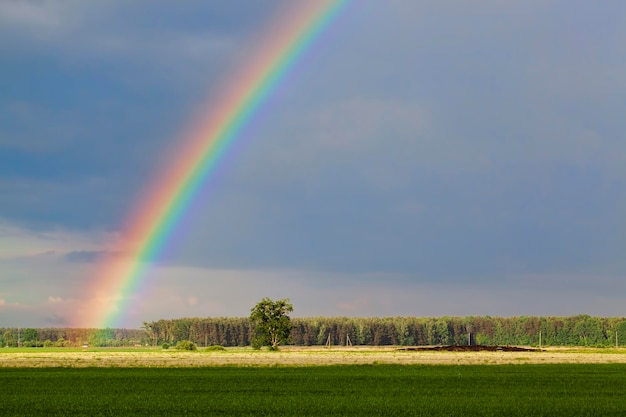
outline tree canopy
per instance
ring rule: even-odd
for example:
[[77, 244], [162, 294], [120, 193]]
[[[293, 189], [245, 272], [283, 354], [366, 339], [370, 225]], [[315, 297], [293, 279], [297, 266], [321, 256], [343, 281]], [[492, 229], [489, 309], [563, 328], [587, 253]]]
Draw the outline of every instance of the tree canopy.
[[268, 298], [264, 298], [252, 308], [250, 318], [255, 325], [256, 329], [256, 333], [253, 342], [254, 347], [268, 346], [272, 350], [277, 350], [279, 345], [288, 339], [291, 329], [290, 318], [287, 313], [293, 312], [293, 307], [289, 299], [282, 299], [275, 301]]

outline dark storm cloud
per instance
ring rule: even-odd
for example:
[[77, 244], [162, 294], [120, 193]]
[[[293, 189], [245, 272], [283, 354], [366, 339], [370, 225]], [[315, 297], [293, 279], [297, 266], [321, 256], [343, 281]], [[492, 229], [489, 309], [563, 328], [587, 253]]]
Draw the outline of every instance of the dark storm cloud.
[[[485, 293], [479, 300], [506, 314], [539, 294], [542, 279], [553, 289], [571, 284], [569, 295], [590, 310], [617, 293], [619, 279], [626, 271], [625, 250], [626, 124], [626, 52], [623, 2], [514, 1], [506, 2], [483, 0], [475, 2], [355, 1], [306, 53], [275, 91], [208, 180], [163, 249], [159, 265], [198, 277], [186, 269], [266, 271], [271, 270], [308, 271], [300, 281], [317, 288], [366, 283], [371, 294], [392, 283], [412, 289], [425, 284], [433, 294], [442, 294], [446, 285], [466, 284]], [[70, 230], [68, 244], [52, 249], [63, 259], [48, 270], [61, 281], [63, 265], [88, 268], [107, 247], [102, 241], [89, 246], [78, 235], [100, 230], [120, 233], [131, 209], [181, 148], [183, 135], [215, 93], [255, 49], [260, 32], [289, 2], [238, 3], [210, 2], [45, 2], [4, 2], [0, 9], [0, 220], [12, 225], [2, 237], [7, 246], [47, 248], [31, 231]], [[39, 283], [44, 275], [6, 260], [7, 272]], [[552, 307], [543, 311], [571, 311], [567, 298], [556, 297]], [[525, 301], [512, 303], [521, 276], [526, 277]], [[597, 299], [582, 304], [582, 288]], [[374, 306], [359, 300], [345, 305]], [[307, 284], [292, 290], [306, 293]]]

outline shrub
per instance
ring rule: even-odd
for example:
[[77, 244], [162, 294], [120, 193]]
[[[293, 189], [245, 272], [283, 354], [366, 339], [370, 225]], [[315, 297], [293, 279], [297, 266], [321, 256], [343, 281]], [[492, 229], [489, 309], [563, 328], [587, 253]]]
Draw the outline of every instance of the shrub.
[[169, 349], [170, 345], [167, 343], [163, 343], [162, 345], [162, 349], [166, 350]]
[[263, 346], [263, 341], [261, 338], [254, 336], [256, 337], [253, 337], [251, 345], [254, 350], [260, 350]]
[[192, 342], [187, 340], [182, 340], [184, 341], [179, 341], [176, 345], [176, 349], [181, 350], [187, 350], [192, 351], [197, 349], [196, 345]]

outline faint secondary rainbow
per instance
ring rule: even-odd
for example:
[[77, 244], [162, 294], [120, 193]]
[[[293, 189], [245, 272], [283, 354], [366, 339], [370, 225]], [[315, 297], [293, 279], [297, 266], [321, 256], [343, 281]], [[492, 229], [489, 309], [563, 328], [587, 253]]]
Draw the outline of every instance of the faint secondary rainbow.
[[270, 95], [297, 61], [339, 13], [346, 7], [350, 0], [313, 0], [293, 3], [293, 8], [272, 25], [267, 37], [259, 50], [259, 55], [245, 65], [245, 70], [233, 78], [233, 83], [215, 103], [206, 121], [195, 130], [183, 152], [161, 179], [152, 183], [152, 189], [139, 203], [129, 219], [123, 244], [119, 247], [119, 255], [105, 258], [93, 283], [93, 295], [96, 299], [89, 309], [85, 308], [78, 312], [80, 325], [87, 327], [118, 327], [132, 300], [139, 290], [151, 265], [158, 257], [169, 237], [192, 202], [198, 191], [218, 166], [230, 147]]

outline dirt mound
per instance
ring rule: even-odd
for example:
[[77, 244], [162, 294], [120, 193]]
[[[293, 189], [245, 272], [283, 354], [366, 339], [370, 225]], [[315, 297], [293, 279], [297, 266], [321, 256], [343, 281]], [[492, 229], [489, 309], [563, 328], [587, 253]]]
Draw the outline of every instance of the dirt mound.
[[456, 346], [458, 345], [450, 345], [448, 346], [436, 346], [414, 347], [408, 347], [397, 349], [404, 351], [437, 351], [460, 352], [478, 352], [482, 351], [499, 352], [534, 352], [541, 351], [541, 349], [533, 348], [527, 348], [515, 346], [497, 346], [475, 345], [471, 346], [467, 345]]

